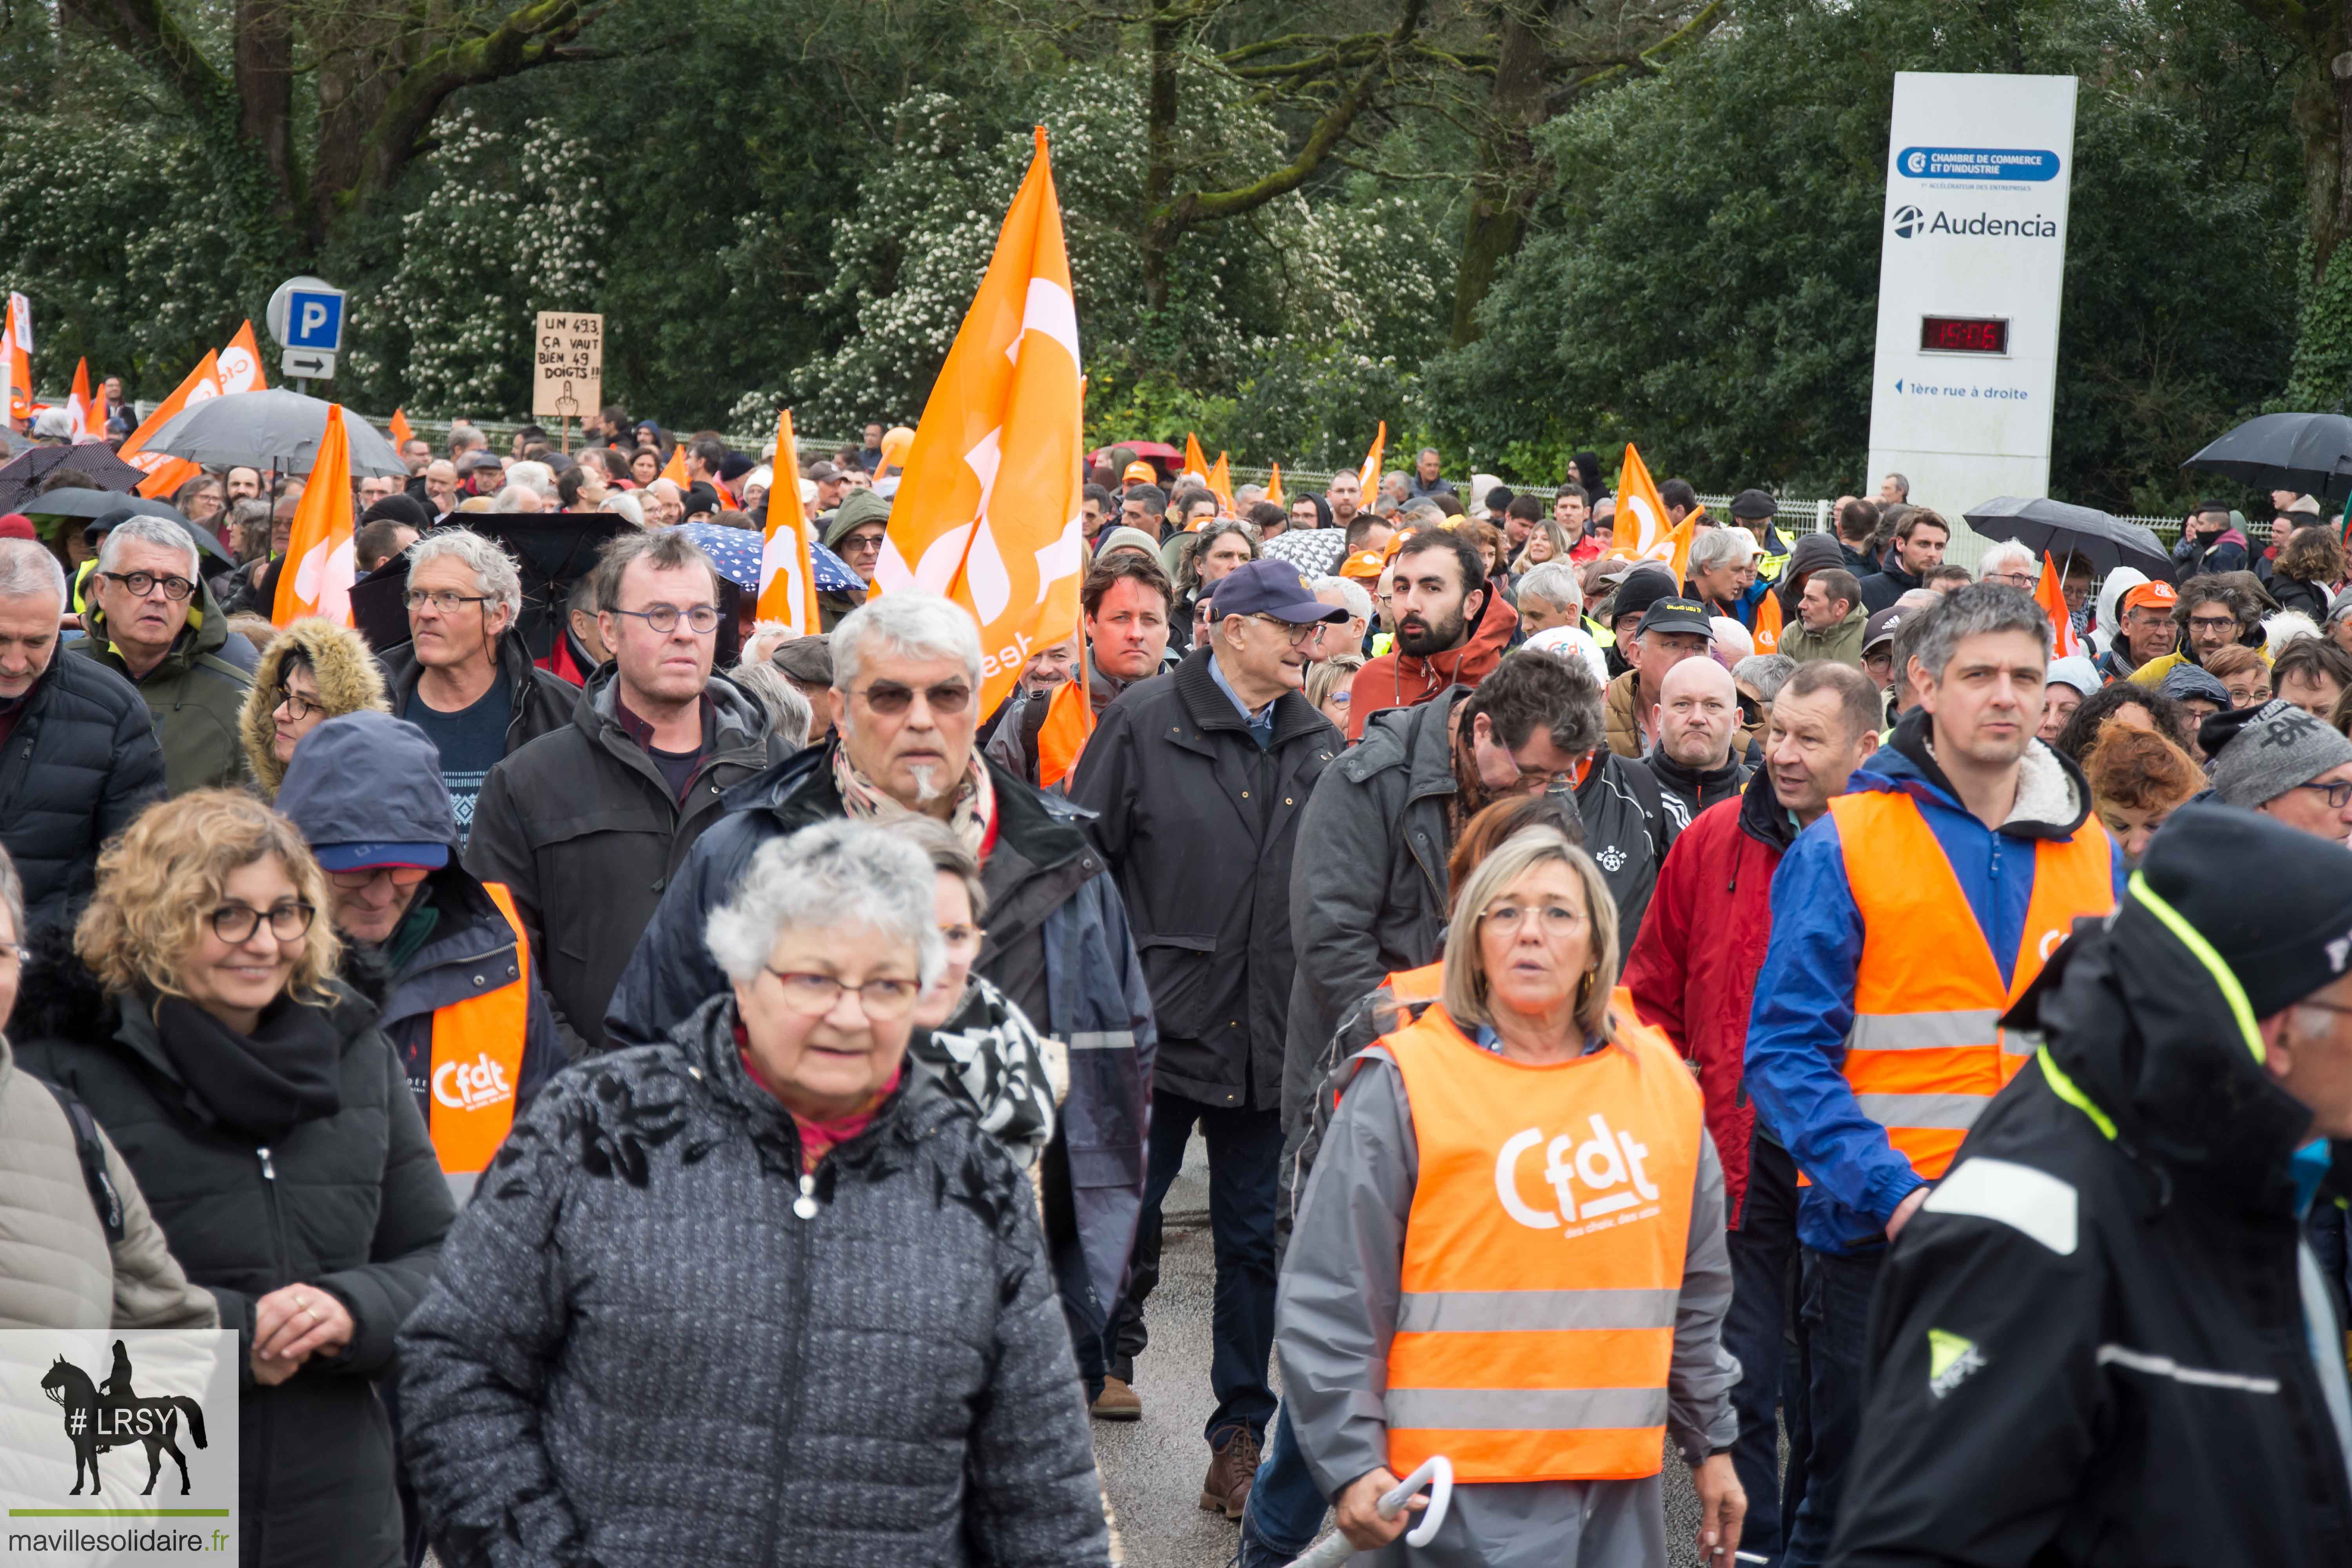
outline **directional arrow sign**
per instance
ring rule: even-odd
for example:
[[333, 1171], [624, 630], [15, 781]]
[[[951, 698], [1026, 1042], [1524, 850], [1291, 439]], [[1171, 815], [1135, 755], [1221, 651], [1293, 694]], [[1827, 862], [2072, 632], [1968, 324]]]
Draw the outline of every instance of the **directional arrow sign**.
[[281, 358], [281, 373], [284, 376], [314, 379], [331, 379], [334, 374], [337, 356], [332, 353], [303, 349], [287, 349]]

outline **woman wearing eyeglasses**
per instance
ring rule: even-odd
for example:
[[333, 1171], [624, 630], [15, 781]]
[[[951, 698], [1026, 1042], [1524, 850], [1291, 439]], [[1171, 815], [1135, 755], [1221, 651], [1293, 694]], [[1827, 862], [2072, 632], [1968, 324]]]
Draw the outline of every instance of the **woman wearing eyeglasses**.
[[765, 843], [702, 929], [729, 984], [656, 1045], [595, 1057], [560, 1075], [524, 1113], [452, 1236], [441, 1271], [401, 1337], [404, 1449], [437, 1552], [453, 1568], [506, 1561], [1101, 1564], [1108, 1554], [1085, 1413], [1034, 1205], [1014, 1160], [929, 1073], [908, 1070], [908, 1050], [922, 994], [945, 965], [932, 864], [913, 842], [872, 824], [835, 819]]
[[240, 719], [240, 737], [253, 782], [265, 799], [274, 799], [299, 742], [325, 720], [364, 710], [389, 712], [388, 696], [379, 668], [364, 641], [356, 632], [321, 617], [304, 617], [289, 623], [261, 656]]
[[394, 1331], [424, 1292], [453, 1211], [412, 1094], [370, 1005], [334, 978], [340, 943], [328, 920], [325, 879], [294, 826], [244, 792], [205, 789], [152, 806], [100, 855], [95, 892], [75, 931], [72, 954], [46, 959], [27, 972], [19, 1005], [20, 1062], [27, 1070], [65, 1086], [89, 1106], [127, 1163], [189, 1280], [210, 1290], [247, 1358], [239, 1434], [241, 1562], [247, 1565], [337, 1563], [394, 1568], [404, 1561], [391, 1429], [371, 1382], [392, 1370]]
[[[1556, 830], [1535, 826], [1511, 836], [1478, 864], [1458, 890], [1444, 952], [1441, 1001], [1357, 1057], [1301, 1199], [1281, 1281], [1276, 1333], [1291, 1426], [1315, 1479], [1352, 1545], [1380, 1564], [1654, 1563], [1667, 1562], [1661, 1458], [1669, 1440], [1691, 1469], [1700, 1505], [1698, 1563], [1732, 1568], [1746, 1502], [1728, 1455], [1738, 1427], [1728, 1394], [1738, 1370], [1719, 1342], [1732, 1282], [1724, 1233], [1724, 1181], [1690, 1072], [1672, 1046], [1612, 997], [1618, 975], [1616, 911], [1600, 868]], [[1381, 1517], [1376, 1502], [1404, 1476], [1440, 1454], [1450, 1460], [1456, 1485], [1445, 1521], [1423, 1547], [1399, 1542], [1415, 1516]]]

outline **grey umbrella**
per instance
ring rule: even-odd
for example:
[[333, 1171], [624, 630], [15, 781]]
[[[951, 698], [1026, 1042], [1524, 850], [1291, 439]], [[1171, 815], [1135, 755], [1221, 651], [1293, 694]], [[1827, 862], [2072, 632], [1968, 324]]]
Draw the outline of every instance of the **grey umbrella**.
[[[306, 475], [314, 464], [331, 405], [326, 401], [281, 389], [220, 395], [194, 405], [168, 423], [146, 443], [146, 448], [215, 467], [233, 465], [269, 467]], [[353, 477], [407, 477], [408, 470], [392, 444], [362, 417], [345, 408], [343, 417]]]
[[2329, 414], [2284, 413], [2260, 416], [2238, 426], [2187, 459], [2183, 468], [2216, 473], [2263, 489], [2289, 489], [2322, 497], [2343, 497], [2352, 490], [2352, 417]]
[[58, 468], [70, 468], [97, 481], [97, 489], [127, 492], [133, 490], [145, 477], [140, 469], [116, 457], [110, 447], [100, 443], [83, 443], [68, 446], [36, 446], [0, 468], [0, 512], [26, 510], [20, 503], [31, 500], [40, 481]]
[[2168, 551], [2155, 533], [2142, 525], [2122, 521], [2101, 510], [2041, 498], [2001, 497], [1991, 499], [1962, 514], [1974, 531], [1990, 539], [2016, 541], [2039, 555], [2046, 554], [2063, 567], [2068, 555], [2085, 560], [2103, 574], [2123, 565], [2134, 567], [2154, 579], [2171, 582], [2176, 572]]
[[209, 531], [190, 521], [178, 510], [163, 502], [131, 495], [64, 486], [30, 500], [21, 510], [30, 518], [58, 517], [89, 521], [123, 511], [165, 519], [181, 525], [203, 552], [225, 567], [236, 564], [234, 559]]

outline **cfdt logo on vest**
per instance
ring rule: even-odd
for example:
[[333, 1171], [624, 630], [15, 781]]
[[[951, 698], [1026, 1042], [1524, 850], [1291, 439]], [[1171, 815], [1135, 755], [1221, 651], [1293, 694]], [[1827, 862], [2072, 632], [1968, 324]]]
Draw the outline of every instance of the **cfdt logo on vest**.
[[[1647, 1175], [1644, 1162], [1650, 1151], [1628, 1131], [1612, 1131], [1603, 1116], [1595, 1113], [1587, 1118], [1591, 1136], [1581, 1140], [1566, 1131], [1546, 1141], [1542, 1129], [1530, 1127], [1512, 1135], [1499, 1148], [1494, 1171], [1497, 1195], [1507, 1215], [1518, 1224], [1538, 1230], [1562, 1230], [1574, 1237], [1598, 1224], [1613, 1225], [1660, 1214], [1660, 1190]], [[1526, 1156], [1540, 1145], [1545, 1157], [1538, 1172], [1559, 1206], [1549, 1210], [1528, 1203], [1520, 1189], [1519, 1167]]]
[[485, 1053], [470, 1062], [447, 1061], [436, 1068], [432, 1077], [432, 1091], [436, 1102], [453, 1110], [476, 1110], [513, 1099], [514, 1089], [502, 1067]]

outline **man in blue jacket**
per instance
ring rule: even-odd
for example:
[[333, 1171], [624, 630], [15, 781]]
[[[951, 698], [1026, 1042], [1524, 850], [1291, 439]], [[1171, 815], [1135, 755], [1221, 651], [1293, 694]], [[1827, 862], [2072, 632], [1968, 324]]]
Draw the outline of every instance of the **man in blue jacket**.
[[1807, 1492], [1790, 1529], [1784, 1563], [1811, 1568], [1824, 1561], [1859, 1424], [1869, 1300], [1887, 1247], [1946, 1169], [1973, 1119], [2030, 1056], [2028, 1041], [1999, 1028], [2000, 1015], [2027, 987], [2078, 916], [2105, 914], [2120, 889], [2121, 860], [2091, 814], [2090, 790], [2073, 763], [2035, 739], [2052, 628], [2034, 602], [2014, 588], [1978, 584], [1955, 591], [1928, 611], [1906, 669], [1922, 699], [1822, 818], [1796, 837], [1773, 878], [1771, 937], [1750, 1020], [1745, 1078], [1759, 1111], [1804, 1173], [1798, 1227], [1804, 1251], [1802, 1314], [1811, 1336], [1813, 1445]]

